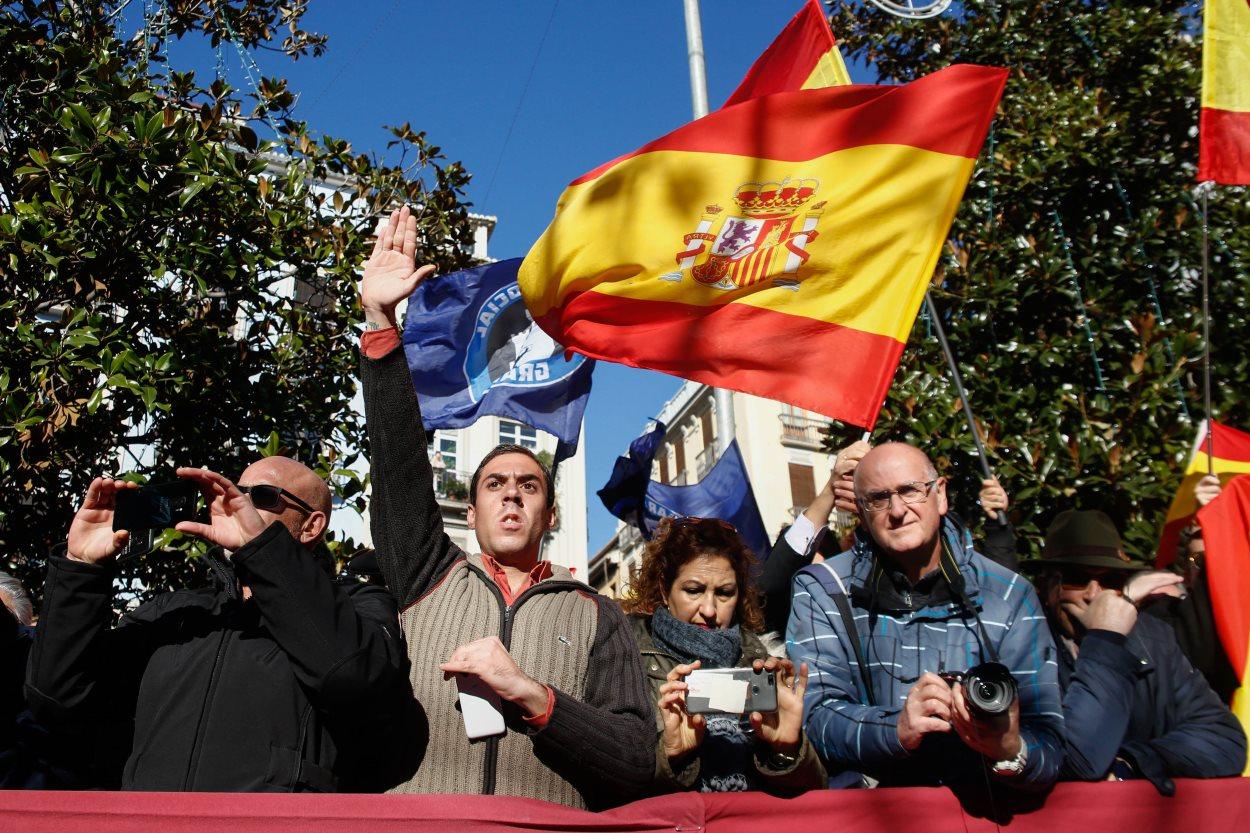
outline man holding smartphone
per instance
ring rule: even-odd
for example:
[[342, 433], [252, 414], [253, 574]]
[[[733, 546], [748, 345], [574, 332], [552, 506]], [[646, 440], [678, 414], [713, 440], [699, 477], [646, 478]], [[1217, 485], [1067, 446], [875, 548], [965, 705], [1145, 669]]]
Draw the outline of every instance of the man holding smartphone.
[[177, 476], [198, 485], [208, 505], [209, 522], [181, 521], [175, 527], [225, 549], [226, 559], [207, 556], [219, 586], [205, 590], [182, 590], [161, 594], [109, 627], [117, 557], [133, 531], [113, 528], [118, 499], [138, 492], [138, 485], [105, 478], [94, 479], [69, 531], [64, 550], [50, 556], [43, 608], [28, 669], [26, 696], [36, 716], [53, 730], [83, 740], [83, 757], [91, 757], [98, 784], [126, 789], [170, 791], [363, 791], [388, 786], [367, 782], [379, 772], [362, 770], [354, 759], [368, 734], [390, 729], [379, 715], [393, 713], [397, 686], [406, 689], [406, 650], [397, 629], [395, 604], [381, 588], [335, 581], [330, 566], [312, 554], [324, 533], [330, 510], [329, 489], [315, 473], [292, 459], [271, 456], [248, 467], [237, 484], [207, 469], [179, 468]]
[[434, 268], [415, 268], [417, 221], [404, 207], [382, 228], [365, 269], [360, 293], [367, 320], [362, 343], [362, 379], [371, 453], [371, 525], [381, 569], [400, 605], [402, 626], [411, 648], [411, 686], [430, 719], [429, 752], [415, 778], [398, 788], [405, 792], [506, 794], [595, 809], [625, 803], [638, 796], [652, 777], [654, 737], [650, 705], [636, 647], [625, 617], [616, 603], [574, 580], [567, 569], [539, 560], [542, 539], [555, 522], [554, 484], [547, 468], [522, 446], [500, 446], [485, 456], [470, 482], [468, 523], [475, 533], [481, 554], [463, 553], [444, 532], [417, 399], [396, 326], [395, 309]]

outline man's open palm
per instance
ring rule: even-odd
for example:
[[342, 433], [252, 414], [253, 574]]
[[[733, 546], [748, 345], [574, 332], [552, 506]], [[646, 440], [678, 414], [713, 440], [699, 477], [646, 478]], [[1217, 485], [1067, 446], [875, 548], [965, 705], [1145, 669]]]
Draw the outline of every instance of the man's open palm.
[[390, 324], [394, 324], [394, 311], [399, 302], [407, 298], [418, 285], [435, 270], [432, 265], [415, 267], [415, 256], [417, 233], [417, 219], [405, 205], [402, 209], [392, 212], [388, 222], [380, 227], [370, 257], [365, 265], [361, 287], [361, 302], [368, 320], [375, 321], [380, 314]]

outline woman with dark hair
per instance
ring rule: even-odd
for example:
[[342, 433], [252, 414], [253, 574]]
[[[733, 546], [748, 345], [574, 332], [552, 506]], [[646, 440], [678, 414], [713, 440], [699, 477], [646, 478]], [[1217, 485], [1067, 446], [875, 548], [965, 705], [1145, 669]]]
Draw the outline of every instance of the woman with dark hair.
[[[693, 789], [708, 792], [757, 790], [784, 796], [826, 786], [826, 774], [817, 754], [802, 732], [802, 712], [808, 672], [805, 664], [796, 672], [789, 659], [770, 657], [758, 634], [764, 623], [761, 607], [750, 578], [756, 558], [735, 529], [727, 523], [713, 518], [664, 519], [645, 551], [640, 569], [635, 569], [623, 607], [630, 615], [654, 699], [657, 730], [655, 788], [657, 793]], [[691, 714], [686, 710], [687, 677], [692, 670], [736, 667], [775, 672], [777, 684], [777, 711], [745, 714]]]

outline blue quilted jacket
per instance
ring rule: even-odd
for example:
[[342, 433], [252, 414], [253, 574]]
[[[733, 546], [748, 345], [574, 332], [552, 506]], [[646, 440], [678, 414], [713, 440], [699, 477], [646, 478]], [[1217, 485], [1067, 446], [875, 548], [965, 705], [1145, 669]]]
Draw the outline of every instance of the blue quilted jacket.
[[917, 678], [925, 672], [962, 671], [991, 658], [982, 641], [974, 618], [944, 592], [931, 593], [928, 603], [913, 602], [910, 592], [885, 595], [866, 591], [875, 560], [875, 544], [861, 530], [852, 549], [826, 562], [849, 595], [857, 639], [869, 670], [875, 702], [870, 701], [846, 627], [827, 585], [843, 593], [824, 565], [809, 565], [795, 576], [792, 612], [787, 627], [787, 650], [794, 663], [807, 662], [811, 673], [804, 708], [806, 733], [832, 771], [840, 769], [867, 774], [889, 785], [985, 783], [986, 778], [1024, 788], [1042, 788], [1056, 780], [1063, 758], [1063, 719], [1055, 647], [1039, 600], [1030, 582], [974, 551], [964, 530], [948, 519], [942, 523], [946, 544], [964, 578], [966, 594], [975, 605], [1000, 661], [1010, 669], [1019, 686], [1021, 733], [1028, 747], [1025, 770], [1018, 776], [986, 775], [989, 769], [982, 756], [965, 746], [954, 734], [929, 734], [913, 753], [903, 749], [897, 735], [898, 713]]

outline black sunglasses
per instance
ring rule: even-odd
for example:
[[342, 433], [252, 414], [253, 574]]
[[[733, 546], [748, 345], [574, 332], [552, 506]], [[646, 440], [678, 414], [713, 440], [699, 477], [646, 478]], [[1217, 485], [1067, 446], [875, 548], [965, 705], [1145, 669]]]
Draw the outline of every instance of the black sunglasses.
[[1133, 573], [1128, 570], [1087, 568], [1073, 565], [1061, 567], [1060, 571], [1062, 584], [1065, 589], [1076, 590], [1085, 589], [1091, 580], [1096, 580], [1103, 589], [1121, 591]]
[[256, 484], [245, 486], [241, 485], [237, 488], [245, 494], [249, 494], [255, 507], [262, 510], [274, 512], [280, 511], [283, 507], [283, 496], [301, 509], [310, 514], [316, 511], [312, 506], [291, 492], [283, 488], [268, 484]]

